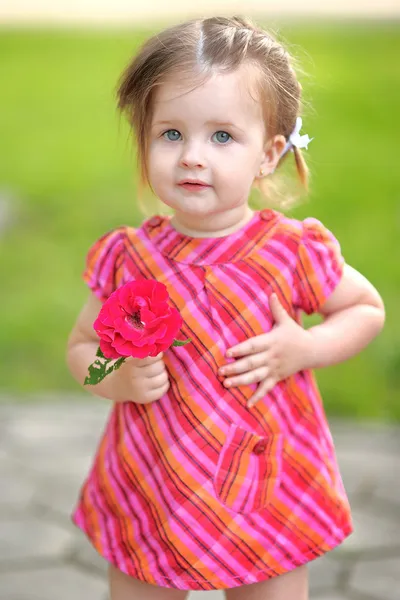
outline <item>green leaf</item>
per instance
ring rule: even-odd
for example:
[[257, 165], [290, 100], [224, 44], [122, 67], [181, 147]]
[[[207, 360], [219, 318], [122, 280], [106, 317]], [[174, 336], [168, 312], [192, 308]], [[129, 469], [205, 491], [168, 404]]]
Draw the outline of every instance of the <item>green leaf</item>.
[[121, 357], [114, 363], [113, 368], [114, 370], [118, 370], [123, 363], [126, 359], [125, 357]]
[[96, 355], [97, 356], [104, 359], [106, 358], [103, 353], [100, 347], [100, 345], [97, 350]]
[[111, 373], [114, 369], [114, 365], [112, 365], [107, 369], [106, 369], [105, 373], [103, 377], [103, 378], [107, 375]]
[[108, 364], [113, 360], [111, 359], [105, 359], [103, 362], [97, 359], [88, 367], [89, 375], [85, 378], [84, 385], [95, 385], [104, 379], [104, 377], [108, 374], [113, 370], [113, 366], [111, 366], [107, 369]]
[[97, 359], [88, 367], [89, 375], [85, 378], [84, 385], [95, 385], [102, 381], [105, 377], [113, 371], [119, 369], [120, 367], [126, 359], [126, 357], [121, 357], [115, 361], [113, 365], [107, 366], [115, 359], [106, 359], [102, 353], [99, 346], [96, 355], [104, 358], [103, 362]]
[[98, 361], [96, 361], [90, 365], [88, 370], [90, 375], [85, 378], [84, 385], [95, 385], [101, 381], [105, 376], [105, 369], [106, 363], [101, 363]]
[[192, 341], [190, 337], [189, 339], [183, 341], [181, 340], [174, 340], [174, 343], [173, 341], [172, 346], [183, 346]]

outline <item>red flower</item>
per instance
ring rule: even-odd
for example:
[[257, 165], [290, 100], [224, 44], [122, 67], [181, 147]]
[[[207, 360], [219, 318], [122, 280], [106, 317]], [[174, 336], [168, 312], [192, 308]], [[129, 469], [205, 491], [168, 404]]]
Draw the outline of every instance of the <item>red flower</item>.
[[129, 282], [112, 293], [103, 305], [93, 326], [100, 338], [100, 348], [104, 356], [108, 359], [115, 359], [132, 356], [138, 358], [154, 357], [167, 349], [173, 344], [176, 335], [182, 325], [182, 319], [178, 310], [172, 307], [168, 303], [169, 296], [165, 285], [154, 280], [138, 280]]

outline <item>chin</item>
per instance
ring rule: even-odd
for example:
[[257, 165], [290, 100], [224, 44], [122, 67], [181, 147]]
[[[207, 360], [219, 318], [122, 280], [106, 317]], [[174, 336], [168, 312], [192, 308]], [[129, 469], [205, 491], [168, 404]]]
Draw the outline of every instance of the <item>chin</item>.
[[196, 216], [208, 216], [213, 214], [216, 212], [215, 207], [203, 205], [199, 203], [192, 202], [192, 203], [188, 202], [188, 203], [176, 205], [173, 207], [175, 211], [184, 213], [184, 214]]

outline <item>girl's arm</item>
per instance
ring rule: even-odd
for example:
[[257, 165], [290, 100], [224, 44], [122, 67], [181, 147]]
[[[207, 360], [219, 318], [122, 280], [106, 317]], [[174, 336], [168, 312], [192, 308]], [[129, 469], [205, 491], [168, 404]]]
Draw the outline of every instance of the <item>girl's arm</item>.
[[[96, 358], [96, 354], [99, 343], [99, 338], [93, 328], [93, 324], [97, 317], [102, 305], [101, 301], [91, 292], [88, 299], [80, 312], [68, 339], [66, 351], [66, 362], [70, 372], [76, 381], [82, 386], [88, 373], [88, 367]], [[113, 379], [114, 371], [100, 383], [95, 386], [85, 386], [85, 389], [92, 394], [109, 399], [113, 399]]]
[[305, 330], [286, 311], [274, 293], [270, 298], [270, 308], [275, 324], [270, 332], [246, 340], [228, 350], [227, 356], [236, 358], [235, 362], [221, 365], [218, 373], [224, 377], [224, 385], [228, 387], [260, 383], [256, 392], [249, 401], [248, 406], [252, 406], [280, 381], [302, 370], [321, 368], [344, 361], [360, 352], [382, 329], [385, 318], [384, 306], [381, 298], [372, 284], [354, 269], [346, 265], [339, 283], [332, 294], [319, 310], [325, 321], [321, 324]]
[[352, 267], [345, 265], [342, 278], [335, 290], [319, 311], [324, 318], [324, 322], [307, 330], [309, 337], [306, 355], [306, 368], [314, 369], [336, 364], [345, 361], [358, 353], [372, 341], [382, 329], [385, 321], [385, 312], [382, 299], [377, 291], [369, 281]]
[[[117, 371], [113, 371], [98, 384], [85, 386], [86, 390], [94, 395], [99, 396], [118, 402], [130, 401], [140, 404], [146, 404], [156, 401], [168, 391], [170, 384], [167, 371], [162, 357], [164, 353], [160, 353], [157, 357], [150, 357], [143, 359], [128, 357], [126, 361]], [[66, 362], [71, 373], [78, 383], [83, 386], [85, 379], [88, 374], [88, 367], [96, 358], [96, 354], [99, 343], [99, 338], [93, 327], [94, 323], [103, 304], [92, 292], [80, 313], [68, 339], [66, 354]]]

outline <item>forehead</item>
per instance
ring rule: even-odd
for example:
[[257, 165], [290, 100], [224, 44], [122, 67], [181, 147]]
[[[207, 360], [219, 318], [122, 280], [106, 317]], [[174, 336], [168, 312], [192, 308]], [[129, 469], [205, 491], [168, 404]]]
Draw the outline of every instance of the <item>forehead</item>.
[[205, 80], [194, 80], [171, 75], [155, 92], [153, 98], [153, 122], [162, 119], [189, 119], [194, 121], [234, 121], [238, 125], [253, 121], [259, 123], [262, 118], [262, 108], [259, 100], [260, 94], [257, 87], [254, 69], [242, 67], [230, 73], [215, 72]]

